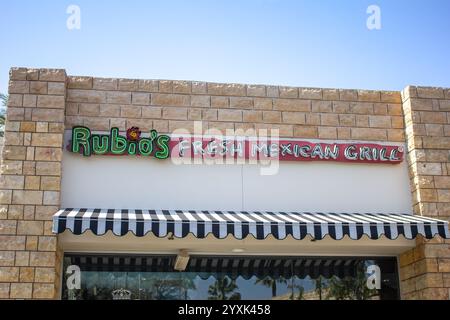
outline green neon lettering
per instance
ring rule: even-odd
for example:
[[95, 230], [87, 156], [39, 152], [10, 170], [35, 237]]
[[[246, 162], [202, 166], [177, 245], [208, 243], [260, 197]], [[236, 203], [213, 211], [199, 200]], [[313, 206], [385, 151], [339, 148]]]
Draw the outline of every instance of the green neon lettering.
[[102, 155], [107, 153], [109, 149], [109, 136], [105, 135], [92, 135], [92, 150], [94, 154]]
[[71, 151], [75, 153], [80, 153], [81, 148], [82, 146], [83, 156], [90, 156], [91, 154], [91, 150], [89, 140], [91, 133], [90, 134], [90, 129], [82, 126], [77, 126], [72, 128], [72, 138]]
[[155, 154], [155, 157], [159, 159], [165, 159], [169, 157], [169, 145], [170, 137], [166, 135], [160, 135], [156, 140], [159, 151], [158, 150]]
[[113, 154], [117, 155], [122, 154], [127, 150], [127, 147], [128, 143], [126, 138], [120, 135], [119, 134], [119, 129], [116, 127], [112, 128], [111, 129], [110, 148], [110, 152]]
[[136, 155], [137, 151], [137, 143], [134, 141], [130, 141], [128, 144], [128, 154], [131, 155]]
[[141, 138], [139, 142], [139, 153], [144, 156], [150, 156], [153, 151], [153, 145], [152, 140], [151, 140], [147, 138]]

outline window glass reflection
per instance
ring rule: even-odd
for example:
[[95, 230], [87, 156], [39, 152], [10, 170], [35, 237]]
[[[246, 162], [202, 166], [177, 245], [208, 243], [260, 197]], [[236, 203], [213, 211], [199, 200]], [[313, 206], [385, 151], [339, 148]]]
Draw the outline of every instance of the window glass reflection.
[[[68, 266], [78, 265], [81, 271], [79, 288], [68, 285], [75, 274], [64, 272], [62, 299], [74, 300], [102, 300], [121, 299], [144, 300], [244, 300], [248, 299], [269, 300], [371, 300], [398, 299], [398, 278], [395, 258], [366, 259], [362, 258], [305, 258], [301, 257], [289, 258], [272, 257], [267, 258], [245, 257], [194, 257], [184, 272], [173, 271], [174, 256], [152, 256], [146, 257], [91, 255], [66, 255], [64, 259], [64, 270], [68, 270]], [[368, 273], [369, 266], [377, 266], [380, 274]]]

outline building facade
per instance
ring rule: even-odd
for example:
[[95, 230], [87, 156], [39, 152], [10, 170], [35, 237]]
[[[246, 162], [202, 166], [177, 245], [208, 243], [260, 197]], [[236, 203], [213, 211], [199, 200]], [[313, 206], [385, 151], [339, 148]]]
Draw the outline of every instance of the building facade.
[[[110, 298], [155, 299], [243, 299], [247, 298], [276, 299], [338, 298], [369, 299], [450, 299], [450, 241], [447, 237], [450, 212], [450, 89], [408, 86], [403, 92], [306, 88], [160, 80], [113, 79], [69, 75], [62, 69], [11, 68], [9, 94], [0, 180], [0, 299], [106, 299]], [[183, 136], [201, 136], [200, 148], [188, 143], [187, 158], [204, 157], [203, 147], [214, 129], [226, 136], [243, 137], [245, 147], [253, 137], [275, 132], [284, 146], [304, 144], [296, 150], [284, 149], [290, 161], [278, 161], [275, 174], [263, 173], [262, 164], [175, 164], [170, 154]], [[345, 286], [359, 289], [360, 294], [351, 296]]]

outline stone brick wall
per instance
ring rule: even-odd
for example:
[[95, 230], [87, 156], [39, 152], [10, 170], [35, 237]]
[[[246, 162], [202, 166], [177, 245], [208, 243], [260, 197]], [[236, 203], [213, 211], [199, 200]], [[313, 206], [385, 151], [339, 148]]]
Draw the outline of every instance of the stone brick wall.
[[66, 80], [65, 70], [12, 68], [10, 73], [9, 96], [1, 169], [0, 186], [0, 298], [21, 299], [51, 299], [58, 296], [59, 284], [59, 271], [57, 238], [51, 231], [51, 217], [58, 210], [60, 203], [60, 179], [65, 110]]
[[68, 76], [66, 123], [68, 128], [74, 125], [85, 125], [94, 130], [109, 130], [113, 125], [123, 130], [132, 126], [137, 126], [144, 130], [153, 128], [161, 132], [171, 132], [176, 129], [182, 128], [193, 131], [193, 120], [202, 121], [202, 129], [214, 128], [218, 129], [249, 130], [247, 134], [252, 134], [252, 130], [277, 128], [283, 137], [372, 140], [404, 142], [404, 128], [400, 92], [301, 88], [257, 85], [227, 84], [182, 81], [114, 79]]
[[[227, 84], [185, 81], [116, 79], [70, 76], [66, 76], [65, 70], [14, 68], [10, 72], [9, 99], [0, 177], [0, 299], [53, 299], [59, 297], [62, 252], [51, 230], [51, 217], [59, 208], [64, 129], [77, 125], [85, 125], [94, 130], [108, 130], [112, 127], [118, 127], [122, 130], [135, 125], [144, 130], [155, 129], [163, 133], [169, 133], [176, 129], [183, 128], [193, 131], [193, 121], [202, 121], [203, 129], [231, 129], [253, 135], [256, 129], [279, 129], [282, 137], [403, 142], [407, 143], [414, 212], [421, 215], [450, 219], [450, 89], [409, 87], [402, 92], [354, 90], [300, 88], [257, 85]], [[428, 298], [450, 299], [450, 241], [417, 239], [417, 247], [399, 256], [402, 294], [403, 299]]]
[[[406, 126], [405, 128], [408, 152], [408, 160], [413, 200], [413, 209], [415, 214], [443, 219], [450, 221], [450, 89], [423, 87], [407, 87], [402, 93], [403, 105]], [[416, 239], [417, 247], [400, 256], [400, 265], [403, 299], [450, 299], [450, 241], [436, 238], [432, 240]]]

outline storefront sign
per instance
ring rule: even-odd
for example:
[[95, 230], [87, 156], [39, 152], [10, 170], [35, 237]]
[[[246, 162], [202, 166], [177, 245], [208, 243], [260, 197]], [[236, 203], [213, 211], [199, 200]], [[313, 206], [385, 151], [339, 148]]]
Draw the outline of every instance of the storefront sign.
[[327, 143], [288, 139], [281, 140], [270, 138], [214, 137], [196, 137], [192, 136], [172, 137], [165, 135], [159, 135], [156, 130], [151, 130], [147, 137], [142, 137], [139, 128], [134, 127], [127, 130], [126, 136], [119, 135], [119, 128], [112, 128], [108, 135], [91, 134], [90, 128], [77, 126], [73, 127], [69, 150], [75, 153], [80, 153], [85, 156], [98, 155], [129, 155], [152, 156], [162, 160], [169, 157], [211, 159], [244, 159], [292, 161], [326, 161], [372, 163], [399, 163], [403, 161], [404, 153], [403, 147], [391, 145], [382, 145], [370, 143]]

